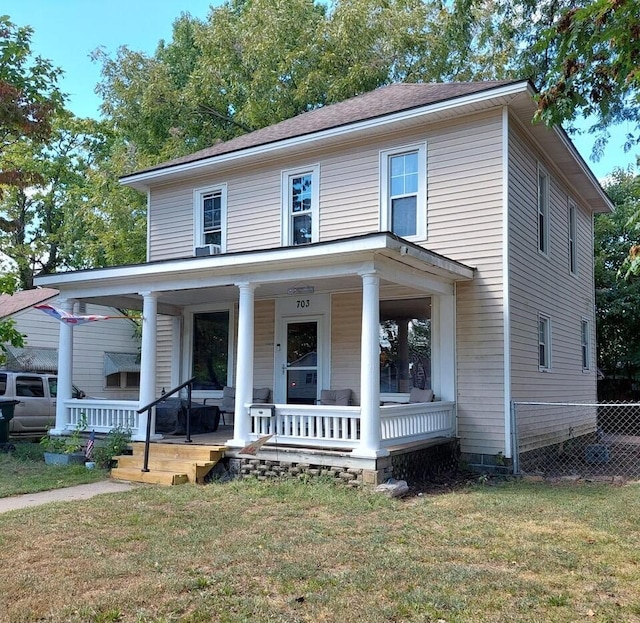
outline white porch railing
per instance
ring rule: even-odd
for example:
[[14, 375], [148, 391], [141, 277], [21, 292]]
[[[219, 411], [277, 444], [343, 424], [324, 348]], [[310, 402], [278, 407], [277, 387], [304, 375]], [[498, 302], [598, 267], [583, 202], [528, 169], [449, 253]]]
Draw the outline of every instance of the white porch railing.
[[64, 402], [68, 414], [66, 426], [66, 430], [72, 431], [85, 417], [87, 425], [87, 430], [106, 433], [119, 426], [130, 429], [134, 437], [140, 426], [140, 416], [137, 412], [139, 405], [138, 401], [122, 400], [110, 400], [88, 399], [70, 399]]
[[[270, 410], [262, 408], [249, 410], [251, 421], [251, 438], [255, 440], [264, 435], [271, 434], [275, 436], [269, 443], [322, 448], [334, 448], [355, 449], [360, 441], [360, 406], [289, 405], [276, 404], [273, 413], [269, 418]], [[429, 403], [397, 404], [380, 406], [381, 434], [381, 446], [385, 447], [439, 437], [452, 437], [455, 433], [455, 402], [436, 401]], [[65, 401], [68, 416], [65, 430], [73, 430], [82, 418], [86, 418], [88, 430], [106, 433], [118, 426], [129, 428], [134, 437], [145, 432], [140, 429], [140, 416], [137, 412], [139, 405], [137, 401], [121, 400], [74, 399]], [[257, 415], [260, 410], [263, 414]]]
[[440, 437], [452, 437], [455, 433], [455, 402], [436, 401], [427, 403], [416, 403], [381, 406], [381, 447], [387, 447], [413, 441], [420, 441]]
[[[262, 410], [262, 415], [252, 415], [252, 438], [256, 439], [263, 435], [272, 434], [276, 436], [269, 442], [291, 445], [353, 449], [358, 446], [360, 439], [360, 407], [313, 406], [309, 405], [275, 405], [274, 415], [269, 417], [269, 411], [264, 409], [254, 409], [256, 413]], [[416, 441], [440, 437], [452, 437], [455, 433], [455, 402], [439, 402], [403, 404], [381, 406], [381, 446], [386, 447]]]
[[[360, 408], [347, 406], [300, 405], [292, 405], [276, 404], [273, 416], [268, 417], [266, 409], [251, 409], [252, 429], [252, 438], [256, 439], [263, 435], [271, 434], [275, 435], [272, 443], [317, 447], [345, 448], [349, 449], [357, 447], [359, 440], [359, 430]], [[254, 415], [258, 411], [263, 411], [264, 415]]]

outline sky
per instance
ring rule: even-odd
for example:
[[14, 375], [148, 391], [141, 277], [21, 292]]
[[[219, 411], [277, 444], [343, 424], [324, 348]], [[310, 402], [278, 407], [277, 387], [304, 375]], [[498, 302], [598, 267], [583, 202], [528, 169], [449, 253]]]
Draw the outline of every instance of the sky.
[[[99, 117], [100, 99], [93, 90], [100, 79], [100, 66], [90, 60], [90, 53], [100, 46], [112, 57], [121, 45], [152, 55], [160, 39], [170, 40], [173, 21], [184, 11], [199, 19], [206, 19], [211, 7], [223, 4], [221, 0], [0, 0], [0, 15], [8, 14], [11, 20], [19, 26], [29, 25], [35, 30], [32, 39], [32, 50], [64, 70], [65, 74], [60, 82], [62, 90], [69, 95], [68, 106], [76, 116]], [[587, 134], [571, 137], [578, 150], [598, 179], [603, 179], [616, 167], [626, 168], [630, 163], [635, 165], [637, 150], [625, 153], [622, 146], [625, 134], [633, 129], [622, 127], [612, 128], [612, 135], [603, 157], [598, 163], [591, 160], [593, 138]]]

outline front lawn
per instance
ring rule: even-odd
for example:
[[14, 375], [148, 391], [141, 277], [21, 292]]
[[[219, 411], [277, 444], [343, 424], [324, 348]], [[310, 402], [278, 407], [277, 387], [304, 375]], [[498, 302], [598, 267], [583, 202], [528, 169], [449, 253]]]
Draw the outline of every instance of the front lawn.
[[107, 478], [109, 474], [104, 470], [87, 470], [84, 465], [66, 466], [51, 466], [44, 463], [42, 447], [37, 443], [18, 441], [12, 441], [16, 447], [15, 453], [8, 453], [0, 452], [0, 498], [16, 495], [36, 492], [93, 482]]
[[511, 482], [493, 486], [480, 484], [450, 493], [393, 500], [324, 483], [242, 481], [202, 486], [157, 487], [143, 486], [125, 493], [103, 495], [84, 501], [59, 503], [4, 514], [0, 534], [0, 611], [5, 621], [90, 622], [321, 622], [381, 623], [406, 621], [459, 623], [510, 622], [534, 623], [586, 621], [631, 623], [640, 621], [640, 484], [621, 487]]

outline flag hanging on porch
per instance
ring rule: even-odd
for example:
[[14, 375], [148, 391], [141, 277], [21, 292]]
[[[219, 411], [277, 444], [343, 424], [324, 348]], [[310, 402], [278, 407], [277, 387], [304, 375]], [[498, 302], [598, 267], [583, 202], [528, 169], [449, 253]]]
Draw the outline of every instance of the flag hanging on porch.
[[125, 315], [119, 316], [89, 315], [74, 315], [64, 310], [48, 305], [44, 304], [34, 306], [35, 309], [38, 309], [64, 323], [70, 325], [80, 325], [89, 322], [112, 319], [131, 318]]
[[257, 451], [270, 439], [275, 435], [272, 434], [262, 436], [257, 440], [244, 447], [244, 448], [238, 452], [241, 454], [256, 455]]

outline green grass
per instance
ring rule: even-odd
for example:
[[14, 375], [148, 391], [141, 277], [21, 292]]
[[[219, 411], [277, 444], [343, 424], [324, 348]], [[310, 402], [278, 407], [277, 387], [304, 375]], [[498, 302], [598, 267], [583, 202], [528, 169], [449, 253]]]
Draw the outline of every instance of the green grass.
[[84, 501], [54, 504], [4, 514], [0, 534], [0, 609], [2, 621], [93, 622], [239, 622], [243, 621], [312, 622], [320, 621], [389, 622], [555, 622], [586, 621], [631, 623], [640, 621], [640, 484], [618, 487], [511, 482], [495, 486], [475, 486], [458, 492], [396, 500], [321, 483], [243, 481], [203, 486], [186, 485], [169, 488], [143, 486], [126, 493], [104, 495]]
[[36, 492], [102, 480], [108, 477], [108, 473], [103, 470], [87, 470], [84, 465], [64, 466], [51, 466], [44, 463], [42, 447], [38, 443], [22, 442], [14, 442], [16, 449], [14, 453], [0, 453], [0, 498], [10, 496]]

